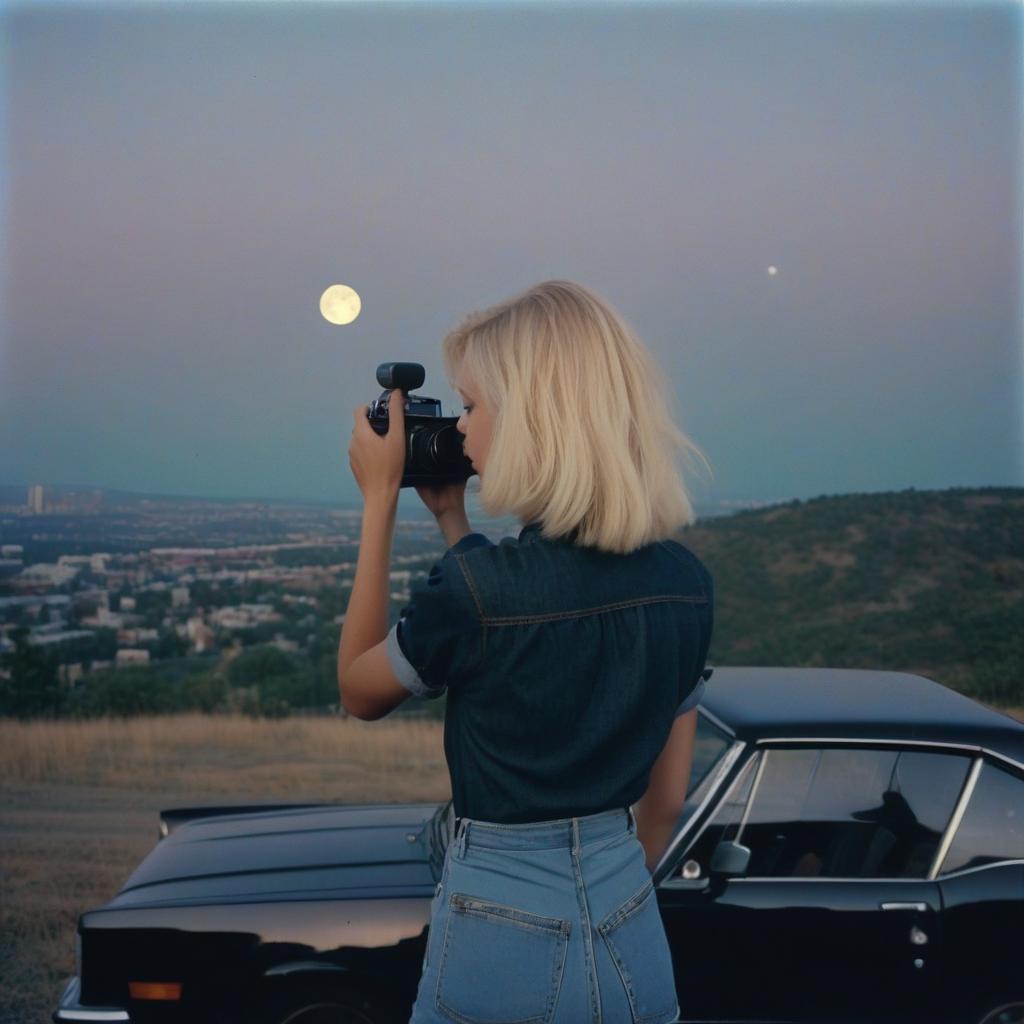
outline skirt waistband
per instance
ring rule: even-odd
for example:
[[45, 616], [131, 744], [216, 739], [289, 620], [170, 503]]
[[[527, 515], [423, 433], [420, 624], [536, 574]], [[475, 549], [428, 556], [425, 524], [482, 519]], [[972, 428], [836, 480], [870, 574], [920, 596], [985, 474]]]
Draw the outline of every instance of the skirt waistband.
[[466, 845], [495, 849], [525, 850], [530, 849], [569, 848], [629, 830], [636, 832], [636, 819], [632, 807], [625, 807], [579, 816], [535, 822], [507, 824], [468, 818], [457, 818], [454, 840], [462, 851]]

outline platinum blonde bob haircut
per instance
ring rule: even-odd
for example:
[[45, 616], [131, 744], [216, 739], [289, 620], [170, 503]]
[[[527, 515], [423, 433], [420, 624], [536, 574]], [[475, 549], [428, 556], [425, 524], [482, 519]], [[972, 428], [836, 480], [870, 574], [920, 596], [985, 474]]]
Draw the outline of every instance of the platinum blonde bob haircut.
[[622, 554], [654, 541], [666, 539], [697, 519], [681, 471], [682, 459], [697, 457], [711, 470], [703, 453], [675, 424], [663, 383], [665, 377], [644, 345], [606, 301], [583, 285], [563, 280], [544, 281], [507, 300], [465, 316], [442, 340], [442, 355], [449, 382], [470, 389], [494, 414], [492, 434], [479, 493], [481, 508], [492, 518], [514, 513], [522, 523], [539, 522], [544, 538], [570, 538], [573, 543]]

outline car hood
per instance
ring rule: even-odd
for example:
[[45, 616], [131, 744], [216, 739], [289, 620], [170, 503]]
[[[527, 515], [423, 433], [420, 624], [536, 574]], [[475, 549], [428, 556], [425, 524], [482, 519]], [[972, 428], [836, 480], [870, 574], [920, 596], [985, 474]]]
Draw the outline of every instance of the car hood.
[[429, 894], [434, 884], [441, 851], [432, 850], [429, 823], [438, 803], [303, 807], [292, 810], [255, 811], [200, 818], [180, 824], [147, 855], [107, 907], [286, 899], [387, 897]]

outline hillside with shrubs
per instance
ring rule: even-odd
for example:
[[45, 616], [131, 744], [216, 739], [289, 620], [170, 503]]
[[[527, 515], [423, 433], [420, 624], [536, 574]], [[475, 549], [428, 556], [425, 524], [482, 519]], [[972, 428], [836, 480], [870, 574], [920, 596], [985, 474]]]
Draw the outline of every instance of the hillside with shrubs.
[[[1024, 705], [1024, 488], [959, 488], [923, 491], [905, 491], [822, 496], [700, 520], [677, 537], [706, 563], [715, 581], [715, 618], [709, 665], [823, 666], [898, 670], [922, 674], [973, 697], [998, 706]], [[340, 617], [348, 595], [325, 588], [313, 595], [318, 614], [296, 624], [296, 635], [312, 629], [305, 647], [286, 652], [255, 633], [247, 646], [215, 649], [202, 656], [183, 656], [171, 634], [153, 664], [94, 670], [71, 687], [62, 682], [54, 655], [26, 641], [28, 630], [14, 631], [15, 650], [0, 657], [0, 715], [24, 718], [118, 716], [186, 711], [243, 712], [254, 717], [282, 717], [297, 712], [337, 713], [339, 706], [335, 669]], [[443, 717], [445, 701], [412, 697], [392, 714]], [[392, 620], [404, 602], [392, 601]], [[202, 593], [204, 603], [213, 603], [215, 595]], [[156, 623], [162, 609], [150, 610]]]
[[1024, 488], [957, 488], [948, 490], [850, 494], [796, 501], [699, 522], [677, 537], [705, 562], [715, 579], [715, 620], [709, 663], [727, 665], [822, 666], [898, 670], [922, 674], [986, 703], [1003, 706], [1024, 704]]

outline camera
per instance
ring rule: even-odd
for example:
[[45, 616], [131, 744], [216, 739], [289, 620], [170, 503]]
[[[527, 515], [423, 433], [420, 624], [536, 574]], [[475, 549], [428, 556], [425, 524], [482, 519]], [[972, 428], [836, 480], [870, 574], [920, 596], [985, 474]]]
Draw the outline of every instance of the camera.
[[405, 438], [406, 457], [400, 487], [435, 484], [465, 480], [476, 472], [463, 450], [463, 436], [456, 428], [458, 416], [443, 416], [440, 401], [429, 397], [409, 394], [412, 389], [420, 387], [425, 379], [425, 370], [421, 364], [406, 362], [381, 363], [376, 370], [376, 380], [385, 390], [381, 396], [370, 403], [367, 414], [371, 426], [380, 435], [386, 434], [389, 428], [388, 403], [391, 389], [398, 389], [404, 398]]

